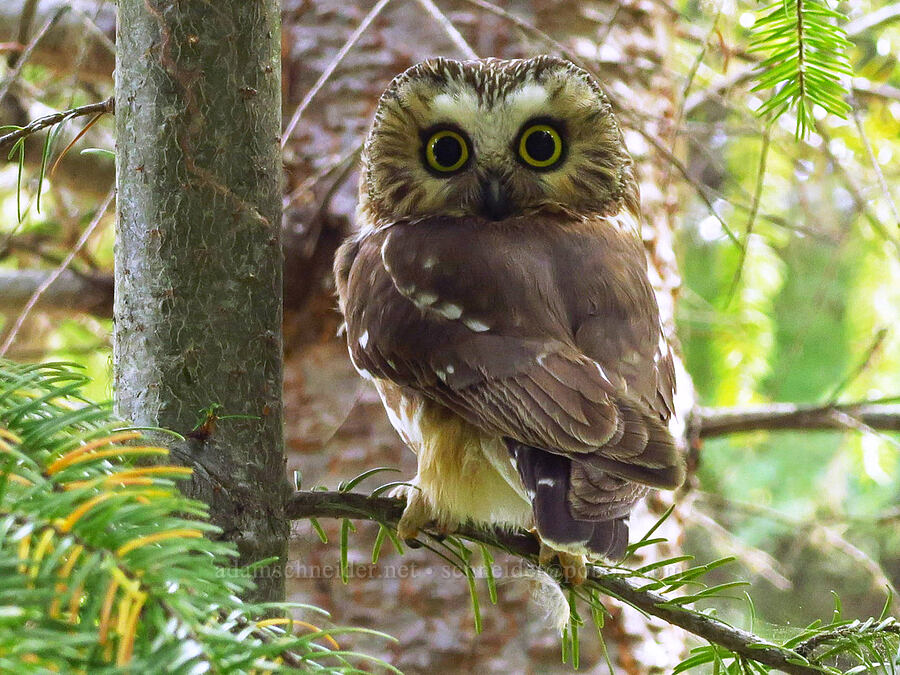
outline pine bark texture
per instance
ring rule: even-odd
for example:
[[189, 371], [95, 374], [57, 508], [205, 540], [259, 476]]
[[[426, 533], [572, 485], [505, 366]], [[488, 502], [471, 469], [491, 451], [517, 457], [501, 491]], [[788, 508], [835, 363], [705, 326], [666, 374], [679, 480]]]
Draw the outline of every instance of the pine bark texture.
[[[116, 96], [118, 219], [117, 223], [114, 361], [117, 413], [139, 425], [166, 427], [189, 437], [173, 446], [173, 459], [195, 468], [187, 493], [208, 503], [223, 538], [237, 543], [242, 564], [285, 553], [288, 528], [283, 512], [287, 487], [284, 475], [282, 389], [282, 300], [280, 116], [280, 8], [276, 0], [200, 2], [165, 0], [122, 0], [118, 5]], [[257, 599], [276, 600], [283, 596], [283, 576], [275, 564], [258, 577]]]

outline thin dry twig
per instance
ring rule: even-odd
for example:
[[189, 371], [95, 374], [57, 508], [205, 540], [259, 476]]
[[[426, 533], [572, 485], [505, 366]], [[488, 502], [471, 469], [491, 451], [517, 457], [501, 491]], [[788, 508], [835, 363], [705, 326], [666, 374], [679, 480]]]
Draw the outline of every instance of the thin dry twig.
[[347, 40], [332, 60], [326, 67], [316, 82], [303, 98], [292, 116], [284, 132], [281, 142], [281, 147], [284, 148], [301, 118], [305, 110], [331, 76], [371, 23], [381, 12], [391, 0], [379, 0], [350, 35]]
[[714, 493], [698, 491], [697, 495], [701, 501], [713, 506], [742, 512], [751, 516], [764, 518], [782, 524], [791, 532], [806, 539], [812, 544], [820, 547], [824, 545], [842, 553], [861, 565], [871, 578], [873, 589], [878, 590], [888, 589], [892, 599], [891, 607], [894, 612], [900, 611], [900, 598], [895, 587], [877, 561], [847, 540], [833, 528], [823, 525], [817, 518], [811, 521], [792, 517], [776, 509], [759, 504], [748, 503], [730, 499]]
[[467, 59], [479, 59], [478, 55], [472, 48], [449, 19], [432, 0], [416, 0], [420, 5], [434, 18], [457, 48]]
[[551, 47], [557, 52], [572, 62], [590, 72], [591, 68], [567, 47], [527, 21], [486, 0], [464, 0], [469, 4], [476, 6], [489, 12], [516, 26], [526, 34]]
[[837, 405], [802, 405], [787, 403], [777, 403], [754, 406], [722, 408], [699, 408], [693, 413], [689, 422], [692, 432], [691, 438], [710, 438], [729, 434], [762, 431], [813, 429], [821, 430], [846, 428], [846, 424], [834, 418], [835, 411], [851, 415], [870, 428], [885, 431], [900, 432], [900, 404], [863, 401]]
[[884, 226], [872, 210], [869, 200], [865, 199], [859, 186], [844, 165], [835, 155], [830, 146], [831, 136], [823, 123], [815, 121], [816, 132], [823, 138], [822, 149], [830, 164], [841, 177], [845, 186], [853, 199], [855, 210], [866, 218], [875, 234], [890, 242], [900, 254], [900, 242], [887, 231]]
[[762, 137], [762, 143], [757, 173], [756, 184], [751, 204], [750, 211], [743, 241], [743, 245], [740, 250], [738, 262], [727, 297], [726, 306], [730, 304], [735, 295], [740, 283], [745, 265], [751, 238], [759, 209], [765, 178], [767, 160], [771, 137], [771, 127], [767, 126]]
[[707, 532], [711, 537], [727, 542], [726, 549], [731, 555], [735, 552], [739, 553], [740, 562], [745, 565], [754, 573], [765, 579], [776, 588], [783, 591], [791, 589], [793, 585], [790, 579], [783, 573], [783, 565], [767, 552], [748, 544], [720, 524], [713, 517], [694, 508], [691, 513], [692, 523]]
[[724, 220], [717, 212], [704, 186], [694, 179], [685, 165], [676, 157], [652, 134], [638, 127], [636, 131], [642, 135], [667, 161], [674, 166], [682, 176], [694, 189], [696, 193], [704, 203], [709, 211], [719, 223], [728, 237], [738, 248], [742, 248], [742, 244]]
[[69, 6], [62, 6], [48, 19], [21, 53], [5, 82], [0, 87], [0, 103], [4, 99], [13, 83], [17, 80], [24, 66], [28, 61], [32, 52], [36, 46], [44, 36], [62, 17], [69, 10]]
[[890, 208], [894, 221], [895, 228], [900, 228], [900, 212], [881, 169], [880, 165], [875, 156], [856, 104], [851, 95], [851, 115], [864, 146], [869, 160], [876, 175], [879, 183], [880, 188]]
[[0, 357], [4, 356], [15, 340], [17, 335], [32, 309], [37, 303], [42, 295], [65, 270], [88, 240], [109, 208], [115, 196], [115, 189], [113, 186], [98, 209], [94, 217], [72, 249], [60, 264], [34, 292], [20, 313], [10, 330], [0, 349]]
[[888, 327], [882, 326], [876, 333], [871, 343], [865, 352], [863, 357], [860, 361], [846, 377], [838, 384], [827, 398], [828, 403], [834, 405], [842, 393], [862, 375], [870, 366], [883, 345], [885, 340], [890, 332]]

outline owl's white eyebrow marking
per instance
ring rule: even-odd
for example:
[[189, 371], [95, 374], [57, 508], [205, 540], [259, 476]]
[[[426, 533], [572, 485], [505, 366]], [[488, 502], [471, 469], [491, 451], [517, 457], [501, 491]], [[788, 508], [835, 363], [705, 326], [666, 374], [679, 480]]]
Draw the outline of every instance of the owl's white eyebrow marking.
[[548, 96], [546, 89], [542, 86], [534, 84], [528, 84], [513, 92], [508, 103], [509, 106], [519, 106], [533, 108], [541, 108], [547, 104]]
[[456, 91], [454, 95], [445, 93], [435, 96], [431, 102], [430, 116], [438, 120], [453, 120], [465, 129], [470, 128], [474, 125], [481, 114], [477, 98], [472, 94], [466, 91]]

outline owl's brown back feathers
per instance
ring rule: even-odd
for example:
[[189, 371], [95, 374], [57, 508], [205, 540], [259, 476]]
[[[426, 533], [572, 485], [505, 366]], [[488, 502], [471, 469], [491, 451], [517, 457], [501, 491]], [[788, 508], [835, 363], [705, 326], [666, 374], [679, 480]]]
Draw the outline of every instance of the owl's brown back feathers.
[[627, 540], [627, 513], [649, 486], [673, 488], [683, 480], [683, 463], [666, 428], [674, 386], [670, 354], [662, 335], [639, 241], [612, 218], [576, 219], [538, 213], [498, 222], [475, 218], [431, 218], [411, 224], [401, 222], [344, 245], [337, 258], [336, 273], [353, 362], [362, 373], [406, 387], [449, 409], [473, 425], [506, 439], [532, 504], [539, 533], [549, 542], [608, 556], [620, 555]]

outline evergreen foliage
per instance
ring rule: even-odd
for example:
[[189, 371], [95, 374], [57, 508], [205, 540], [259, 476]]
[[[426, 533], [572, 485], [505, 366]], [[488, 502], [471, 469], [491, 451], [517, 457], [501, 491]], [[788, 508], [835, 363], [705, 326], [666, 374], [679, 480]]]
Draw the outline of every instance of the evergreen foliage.
[[[174, 482], [191, 474], [188, 468], [158, 463], [168, 451], [140, 444], [140, 433], [112, 417], [108, 405], [90, 403], [80, 393], [88, 378], [66, 363], [21, 365], [0, 361], [0, 672], [38, 672], [93, 673], [110, 672], [231, 673], [307, 671], [360, 672], [351, 662], [362, 656], [341, 649], [334, 637], [351, 629], [320, 630], [308, 622], [270, 615], [289, 612], [289, 606], [250, 605], [239, 599], [252, 583], [252, 570], [234, 568], [229, 563], [236, 555], [235, 546], [207, 538], [217, 530], [207, 522], [207, 506], [181, 495]], [[311, 606], [292, 606], [298, 611], [325, 614]]]
[[761, 52], [764, 58], [759, 67], [756, 91], [772, 89], [773, 93], [758, 110], [759, 114], [777, 118], [794, 107], [796, 116], [796, 135], [805, 137], [813, 123], [813, 107], [817, 105], [844, 119], [851, 108], [845, 99], [848, 93], [841, 76], [852, 76], [846, 50], [851, 46], [842, 27], [837, 23], [845, 18], [840, 12], [830, 9], [823, 0], [780, 0], [760, 10], [754, 26], [751, 42], [751, 51]]

